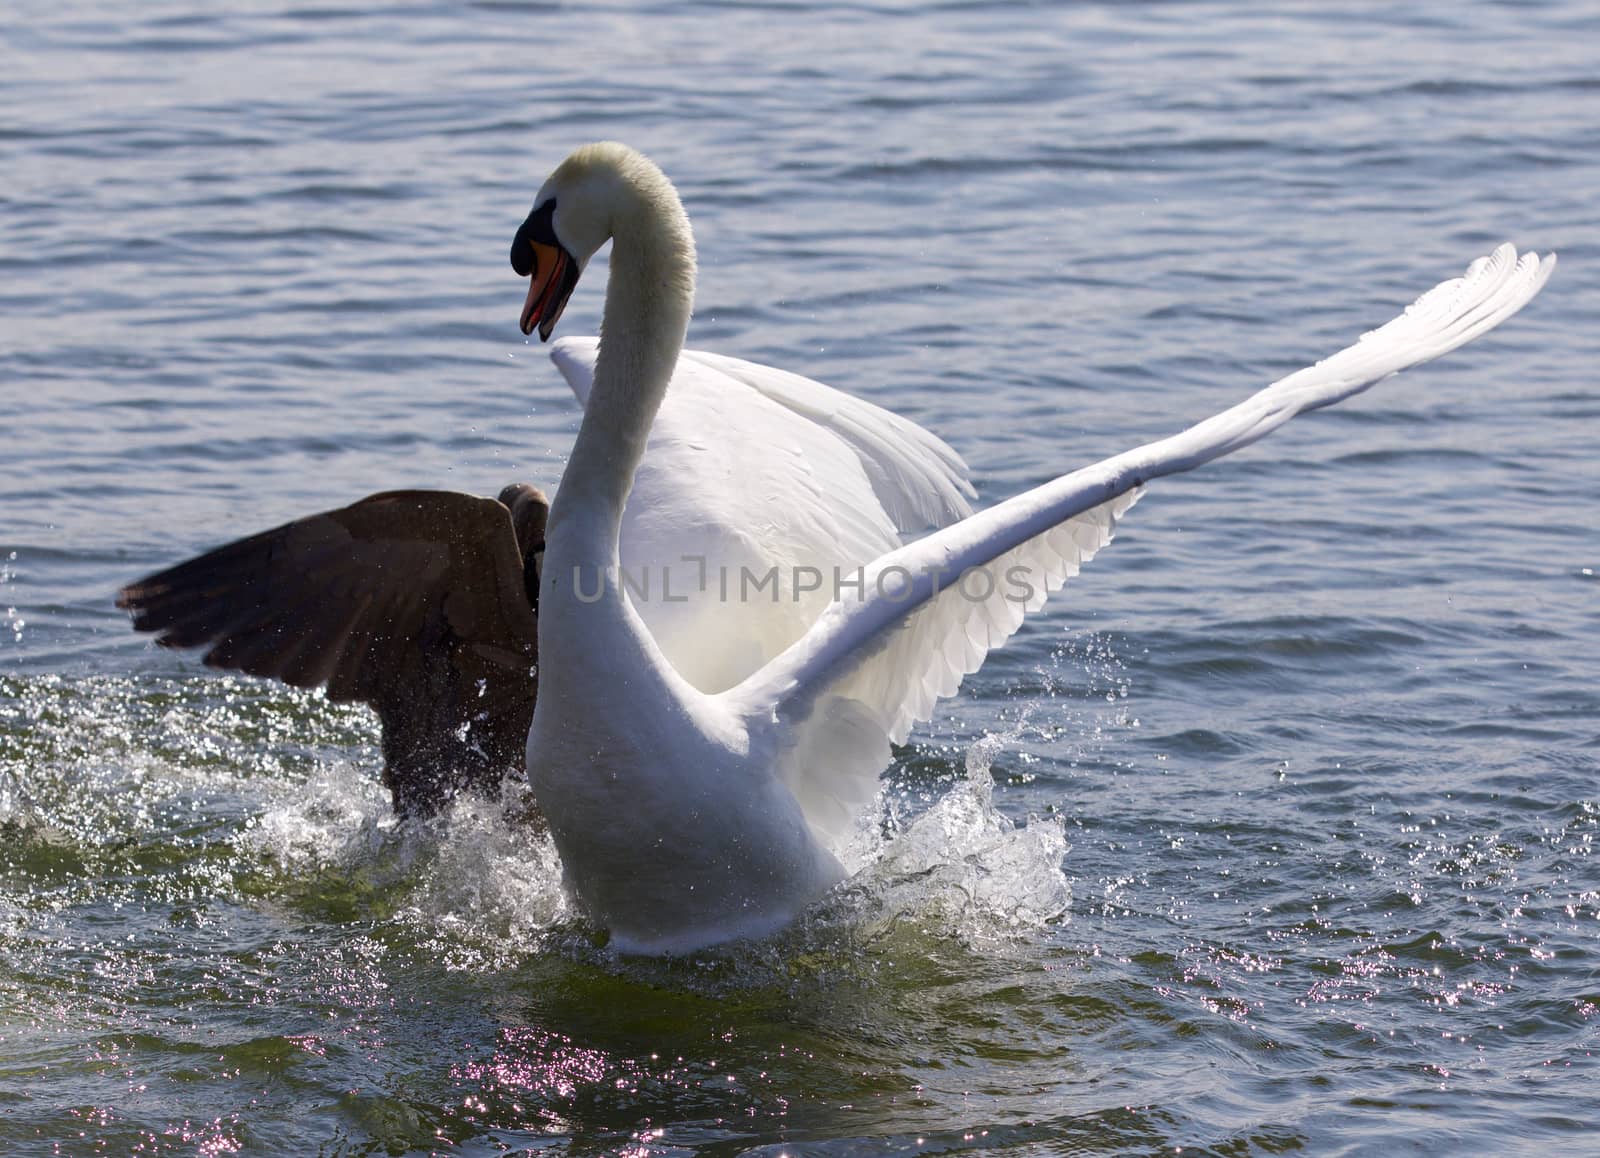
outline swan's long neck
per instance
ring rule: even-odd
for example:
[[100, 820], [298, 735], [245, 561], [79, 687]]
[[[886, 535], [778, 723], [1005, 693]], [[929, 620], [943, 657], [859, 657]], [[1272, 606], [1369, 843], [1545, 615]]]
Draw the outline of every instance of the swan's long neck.
[[587, 525], [581, 543], [568, 544], [571, 566], [614, 566], [622, 515], [653, 422], [675, 368], [694, 301], [694, 238], [675, 189], [653, 167], [623, 175], [614, 222], [611, 264], [594, 379], [584, 417], [550, 517], [552, 535], [564, 519], [581, 510]]

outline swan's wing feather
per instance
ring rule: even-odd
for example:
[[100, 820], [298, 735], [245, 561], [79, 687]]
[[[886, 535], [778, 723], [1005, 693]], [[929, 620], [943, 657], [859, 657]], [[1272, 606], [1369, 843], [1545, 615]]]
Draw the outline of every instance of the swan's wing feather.
[[552, 362], [556, 365], [581, 407], [587, 407], [598, 350], [599, 339], [595, 336], [564, 336], [551, 343], [548, 351]]
[[[892, 412], [814, 380], [781, 369], [720, 354], [685, 349], [664, 404], [669, 414], [672, 400], [694, 376], [695, 367], [711, 371], [721, 380], [719, 404], [725, 409], [758, 406], [753, 396], [727, 387], [734, 382], [810, 423], [819, 437], [824, 431], [845, 442], [857, 455], [878, 500], [899, 531], [910, 532], [947, 524], [971, 514], [971, 499], [975, 497], [966, 464], [952, 447], [919, 425]], [[593, 337], [566, 337], [552, 344], [551, 356], [581, 404], [587, 402], [599, 340]]]
[[909, 532], [946, 524], [971, 514], [970, 500], [975, 497], [964, 461], [948, 444], [917, 424], [883, 408], [792, 372], [719, 354], [686, 350], [681, 357], [718, 371], [839, 436], [856, 451], [869, 475], [874, 491], [900, 531]]
[[[966, 466], [950, 447], [905, 419], [812, 381], [741, 360], [685, 351], [654, 422], [624, 515], [619, 551], [634, 605], [663, 653], [681, 675], [703, 691], [720, 691], [742, 680], [799, 638], [830, 600], [834, 570], [853, 568], [900, 545], [902, 531], [949, 522], [970, 512]], [[552, 357], [580, 400], [587, 396], [596, 350], [594, 338], [565, 338], [553, 343]]]
[[1409, 366], [1430, 360], [1478, 336], [1515, 313], [1538, 292], [1553, 269], [1554, 258], [1517, 254], [1508, 244], [1420, 298], [1404, 314], [1315, 366], [1291, 374], [1245, 401], [1170, 438], [1128, 451], [1045, 484], [869, 563], [847, 598], [834, 601], [801, 640], [729, 694], [755, 728], [774, 721], [790, 746], [780, 759], [785, 776], [814, 824], [837, 841], [847, 837], [851, 814], [873, 793], [891, 742], [901, 742], [915, 721], [927, 718], [936, 699], [954, 693], [963, 679], [1111, 537], [1118, 519], [1150, 479], [1191, 469], [1254, 442], [1299, 413], [1338, 402]]
[[497, 501], [447, 492], [401, 491], [375, 495], [345, 508], [310, 516], [224, 546], [122, 588], [117, 603], [131, 613], [135, 630], [158, 633], [158, 642], [171, 648], [207, 647], [205, 663], [306, 687], [326, 685], [329, 699], [364, 702], [379, 711], [387, 773], [398, 811], [431, 811], [464, 783], [493, 791], [505, 771], [518, 767], [535, 699], [536, 622], [524, 588], [521, 559], [508, 510]]

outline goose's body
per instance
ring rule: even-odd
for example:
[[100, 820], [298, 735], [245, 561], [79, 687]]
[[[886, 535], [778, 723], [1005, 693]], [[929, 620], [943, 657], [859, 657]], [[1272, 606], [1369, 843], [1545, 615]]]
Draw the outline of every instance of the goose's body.
[[[786, 647], [722, 690], [750, 661], [723, 662], [741, 633], [707, 628], [696, 663], [720, 673], [692, 681], [652, 633], [618, 578], [627, 506], [647, 441], [683, 343], [693, 295], [694, 251], [688, 220], [670, 183], [650, 161], [622, 145], [602, 144], [578, 149], [547, 181], [512, 246], [512, 265], [531, 280], [521, 326], [547, 339], [585, 263], [608, 239], [614, 242], [602, 334], [583, 423], [549, 517], [538, 640], [545, 668], [528, 743], [528, 770], [578, 899], [626, 951], [673, 952], [775, 930], [843, 875], [838, 855], [896, 742], [1091, 555], [1109, 539], [1116, 519], [1149, 479], [1185, 470], [1254, 442], [1298, 413], [1339, 401], [1402, 369], [1436, 357], [1492, 328], [1533, 298], [1554, 263], [1502, 247], [1355, 345], [1180, 434], [1097, 463], [866, 562], [859, 586], [838, 592]], [[791, 495], [782, 488], [755, 498], [781, 508]], [[711, 414], [699, 438], [724, 439]]]

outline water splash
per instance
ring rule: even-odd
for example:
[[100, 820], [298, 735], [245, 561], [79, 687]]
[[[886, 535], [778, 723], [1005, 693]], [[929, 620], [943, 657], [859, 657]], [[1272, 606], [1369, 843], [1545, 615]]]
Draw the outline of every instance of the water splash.
[[[96, 894], [95, 877], [113, 872], [130, 898], [163, 897], [186, 905], [239, 902], [296, 923], [356, 921], [452, 970], [515, 970], [547, 956], [636, 972], [574, 908], [563, 887], [560, 860], [524, 785], [508, 782], [500, 804], [467, 797], [430, 824], [399, 821], [372, 767], [372, 721], [312, 694], [234, 678], [69, 680], [50, 676], [9, 681], [11, 751], [0, 751], [0, 816], [40, 848], [29, 860], [55, 866], [62, 841], [78, 868], [50, 868], [63, 905]], [[811, 908], [790, 932], [762, 945], [734, 946], [667, 969], [663, 982], [705, 988], [825, 983], [822, 978], [859, 974], [862, 948], [896, 956], [906, 937], [988, 948], [1027, 937], [1065, 917], [1072, 897], [1061, 863], [1068, 845], [1054, 818], [1013, 821], [995, 806], [992, 767], [1019, 750], [1016, 728], [958, 749], [959, 764], [936, 758], [936, 783], [901, 776], [886, 788], [853, 877]]]
[[894, 800], [890, 812], [896, 831], [882, 843], [878, 856], [845, 885], [860, 913], [876, 923], [912, 920], [924, 929], [979, 944], [1041, 928], [1066, 916], [1071, 904], [1071, 885], [1061, 866], [1069, 847], [1062, 826], [1054, 817], [1034, 818], [1018, 824], [994, 806], [992, 767], [997, 757], [1014, 748], [1015, 732], [989, 733], [966, 749], [963, 772], [926, 811], [907, 822], [894, 817]]
[[301, 874], [372, 859], [390, 845], [397, 825], [380, 783], [345, 760], [320, 768], [302, 784], [276, 786], [268, 791], [267, 808], [249, 822], [239, 838], [239, 848], [247, 857], [269, 861], [288, 873]]
[[406, 919], [461, 944], [491, 951], [497, 959], [507, 960], [544, 950], [552, 934], [573, 920], [574, 912], [562, 884], [562, 869], [554, 844], [536, 817], [526, 785], [506, 784], [502, 806], [476, 799], [461, 800], [451, 812], [428, 874], [416, 891]]
[[[26, 621], [19, 612], [15, 605], [6, 605], [1, 621], [11, 633], [13, 643], [20, 645], [26, 625]], [[5, 562], [0, 564], [0, 589], [13, 583], [17, 573], [14, 565], [18, 556], [17, 551], [13, 550], [7, 554]]]

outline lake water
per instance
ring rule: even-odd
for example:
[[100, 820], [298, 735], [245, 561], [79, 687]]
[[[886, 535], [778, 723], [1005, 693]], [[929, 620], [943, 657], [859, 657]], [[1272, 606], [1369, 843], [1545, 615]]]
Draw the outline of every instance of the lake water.
[[[1593, 1149], [1600, 1106], [1600, 395], [1600, 11], [1586, 3], [1248, 4], [796, 3], [13, 2], [0, 38], [0, 1151], [9, 1154], [936, 1154], [1557, 1153]], [[362, 711], [206, 669], [133, 636], [112, 602], [117, 585], [227, 539], [394, 486], [476, 490], [557, 480], [578, 412], [551, 365], [515, 328], [524, 290], [505, 254], [542, 178], [576, 143], [604, 136], [643, 147], [677, 180], [698, 229], [702, 273], [693, 344], [802, 371], [923, 421], [967, 456], [985, 502], [1183, 425], [1344, 344], [1503, 238], [1563, 256], [1545, 295], [1494, 335], [1226, 461], [1154, 486], [1110, 547], [898, 753], [887, 778], [882, 859], [781, 938], [671, 962], [620, 960], [566, 904], [552, 851], [479, 804], [421, 832], [396, 826], [377, 783], [376, 727]], [[602, 268], [579, 286], [562, 332], [593, 332], [601, 303]]]

